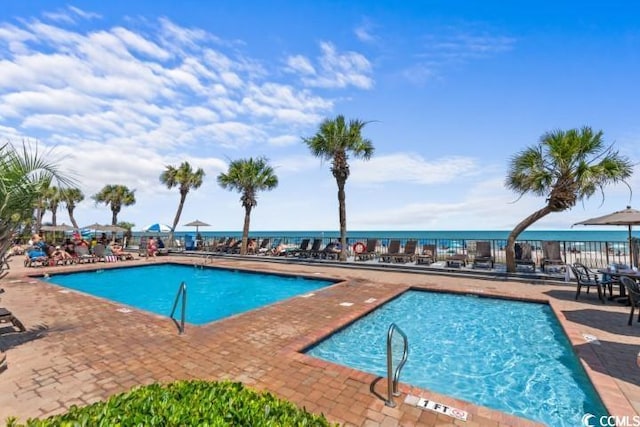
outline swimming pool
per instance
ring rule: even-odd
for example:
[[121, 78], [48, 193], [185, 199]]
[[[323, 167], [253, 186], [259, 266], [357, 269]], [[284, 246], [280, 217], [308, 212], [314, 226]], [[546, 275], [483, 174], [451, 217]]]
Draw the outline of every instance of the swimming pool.
[[247, 272], [217, 268], [197, 267], [172, 264], [121, 268], [64, 274], [57, 274], [45, 279], [51, 283], [97, 296], [165, 316], [170, 314], [180, 283], [184, 281], [187, 287], [186, 321], [193, 324], [200, 325], [271, 304], [275, 302], [306, 293], [331, 285], [332, 281], [301, 277]]
[[394, 322], [408, 335], [409, 357], [400, 377], [400, 381], [553, 426], [579, 426], [584, 414], [607, 415], [606, 410], [570, 346], [569, 342], [549, 307], [542, 304], [421, 291], [408, 291], [307, 350], [306, 354], [336, 363], [386, 377], [386, 338], [389, 325]]

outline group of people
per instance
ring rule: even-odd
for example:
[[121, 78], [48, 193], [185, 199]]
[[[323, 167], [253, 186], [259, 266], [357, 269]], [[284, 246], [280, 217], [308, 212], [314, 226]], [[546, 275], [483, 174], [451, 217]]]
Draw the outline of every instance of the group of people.
[[25, 252], [27, 263], [36, 260], [42, 262], [46, 261], [51, 265], [66, 264], [70, 264], [74, 262], [82, 255], [89, 255], [99, 245], [104, 246], [104, 256], [114, 255], [122, 259], [125, 257], [129, 259], [133, 257], [124, 250], [124, 248], [118, 240], [114, 239], [110, 241], [104, 232], [100, 238], [94, 239], [90, 242], [84, 239], [80, 234], [76, 233], [70, 238], [65, 239], [64, 243], [60, 245], [51, 245], [46, 243], [38, 233], [32, 235], [31, 239]]

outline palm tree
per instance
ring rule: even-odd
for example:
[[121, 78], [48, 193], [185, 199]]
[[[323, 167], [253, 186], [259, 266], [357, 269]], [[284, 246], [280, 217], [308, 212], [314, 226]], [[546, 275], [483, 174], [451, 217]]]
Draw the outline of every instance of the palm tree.
[[622, 182], [633, 173], [632, 163], [625, 157], [618, 154], [612, 147], [603, 145], [603, 131], [594, 132], [590, 127], [565, 131], [558, 130], [543, 134], [538, 145], [527, 148], [512, 158], [505, 185], [510, 189], [518, 193], [520, 197], [527, 193], [547, 197], [545, 206], [524, 219], [514, 228], [508, 237], [506, 249], [507, 272], [515, 272], [515, 241], [521, 232], [540, 219], [552, 212], [560, 212], [573, 208], [577, 202], [589, 198], [598, 191], [604, 196], [604, 189], [606, 185]]
[[173, 242], [174, 231], [178, 224], [187, 195], [191, 188], [196, 189], [202, 185], [205, 172], [201, 167], [194, 171], [189, 163], [185, 161], [177, 168], [169, 165], [160, 175], [160, 182], [166, 185], [170, 189], [178, 185], [180, 194], [180, 200], [176, 214], [174, 218], [172, 229], [169, 236], [169, 242]]
[[241, 203], [245, 210], [245, 214], [241, 247], [241, 254], [246, 255], [250, 222], [250, 215], [252, 210], [257, 204], [257, 192], [264, 190], [271, 190], [278, 186], [278, 179], [266, 158], [262, 157], [255, 159], [251, 158], [232, 161], [229, 165], [227, 173], [220, 173], [217, 178], [217, 182], [223, 189], [236, 190], [241, 194]]
[[344, 116], [340, 115], [333, 120], [327, 119], [322, 122], [315, 136], [303, 139], [315, 157], [332, 161], [331, 171], [336, 180], [338, 188], [339, 213], [341, 246], [340, 261], [347, 261], [346, 225], [345, 185], [350, 173], [348, 161], [349, 154], [356, 158], [370, 159], [374, 151], [371, 141], [362, 137], [361, 132], [367, 123], [359, 120], [350, 120], [347, 125]]
[[62, 200], [61, 189], [55, 186], [50, 186], [45, 193], [45, 197], [46, 205], [52, 213], [52, 218], [51, 222], [53, 226], [57, 226], [57, 214], [58, 208]]
[[39, 187], [38, 192], [39, 194], [37, 198], [34, 203], [34, 207], [35, 211], [34, 213], [35, 219], [35, 232], [39, 234], [43, 219], [47, 209], [47, 198], [51, 184], [51, 177], [46, 177], [38, 183]]
[[41, 198], [43, 185], [56, 181], [59, 186], [66, 186], [72, 184], [72, 180], [61, 171], [57, 163], [51, 160], [53, 152], [49, 151], [43, 153], [39, 151], [37, 145], [32, 145], [23, 141], [22, 147], [16, 147], [10, 143], [0, 146], [0, 195], [0, 253], [5, 253], [11, 244], [13, 235], [24, 223], [29, 221], [33, 213], [33, 208]]
[[106, 185], [96, 194], [92, 196], [92, 198], [96, 204], [103, 203], [110, 206], [112, 213], [112, 225], [117, 225], [117, 217], [120, 211], [123, 206], [129, 206], [135, 204], [135, 190], [129, 190], [125, 185]]
[[78, 203], [84, 200], [85, 196], [79, 188], [67, 188], [62, 190], [62, 201], [66, 206], [70, 220], [74, 228], [79, 228], [74, 216], [74, 211]]

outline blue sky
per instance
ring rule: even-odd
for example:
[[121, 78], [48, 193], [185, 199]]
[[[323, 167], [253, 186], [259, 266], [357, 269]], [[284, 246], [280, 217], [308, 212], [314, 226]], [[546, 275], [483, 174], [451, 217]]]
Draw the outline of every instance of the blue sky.
[[[509, 230], [544, 203], [544, 198], [526, 197], [519, 199], [504, 186], [509, 159], [551, 130], [590, 126], [604, 131], [605, 139], [636, 164], [640, 156], [640, 7], [633, 2], [375, 1], [118, 1], [4, 2], [0, 11], [0, 139], [18, 142], [27, 139], [52, 148], [64, 168], [74, 172], [87, 199], [75, 211], [79, 224], [111, 221], [108, 207], [95, 205], [89, 197], [107, 184], [122, 184], [136, 190], [137, 204], [122, 209], [118, 219], [135, 223], [137, 231], [150, 222], [172, 222], [179, 199], [178, 190], [165, 188], [157, 179], [166, 166], [188, 161], [207, 172], [203, 186], [189, 194], [179, 225], [198, 218], [212, 224], [211, 230], [240, 230], [244, 213], [237, 193], [220, 189], [215, 180], [232, 159], [267, 156], [281, 182], [274, 191], [261, 192], [252, 216], [252, 230], [334, 230], [338, 228], [337, 188], [327, 163], [313, 157], [300, 138], [314, 135], [322, 119], [338, 115], [370, 121], [362, 133], [375, 144], [375, 156], [368, 162], [352, 160], [347, 189], [347, 217], [350, 230]], [[635, 204], [626, 186], [607, 187], [605, 202], [597, 196], [565, 213], [552, 214], [535, 224], [534, 229], [567, 229], [575, 222]], [[629, 182], [634, 190], [640, 180], [637, 172]], [[63, 209], [58, 221], [70, 222]]]

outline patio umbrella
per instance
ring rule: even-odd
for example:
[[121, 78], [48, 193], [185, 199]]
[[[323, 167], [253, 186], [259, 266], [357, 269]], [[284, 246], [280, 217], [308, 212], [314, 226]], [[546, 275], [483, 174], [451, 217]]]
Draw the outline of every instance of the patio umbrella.
[[155, 223], [153, 224], [148, 225], [142, 229], [146, 232], [171, 233], [172, 229], [169, 225], [168, 225], [160, 223]]
[[88, 230], [98, 231], [102, 232], [106, 231], [110, 231], [109, 227], [111, 227], [111, 226], [95, 223], [83, 227], [81, 228]]
[[123, 233], [129, 230], [126, 230], [128, 229], [115, 225], [105, 225], [105, 231], [108, 231], [116, 233]]
[[60, 231], [64, 232], [67, 231], [71, 231], [75, 229], [73, 226], [63, 223], [59, 225], [45, 225], [41, 226], [40, 230], [43, 231], [50, 231], [55, 232]]
[[630, 261], [631, 266], [633, 267], [632, 240], [632, 225], [640, 225], [640, 211], [633, 209], [628, 205], [627, 208], [623, 210], [614, 212], [610, 214], [585, 220], [573, 225], [605, 225], [628, 226], [628, 233]]
[[196, 235], [199, 231], [199, 227], [201, 226], [206, 227], [211, 225], [199, 220], [195, 220], [186, 224], [183, 225], [191, 227], [192, 226], [196, 227]]

